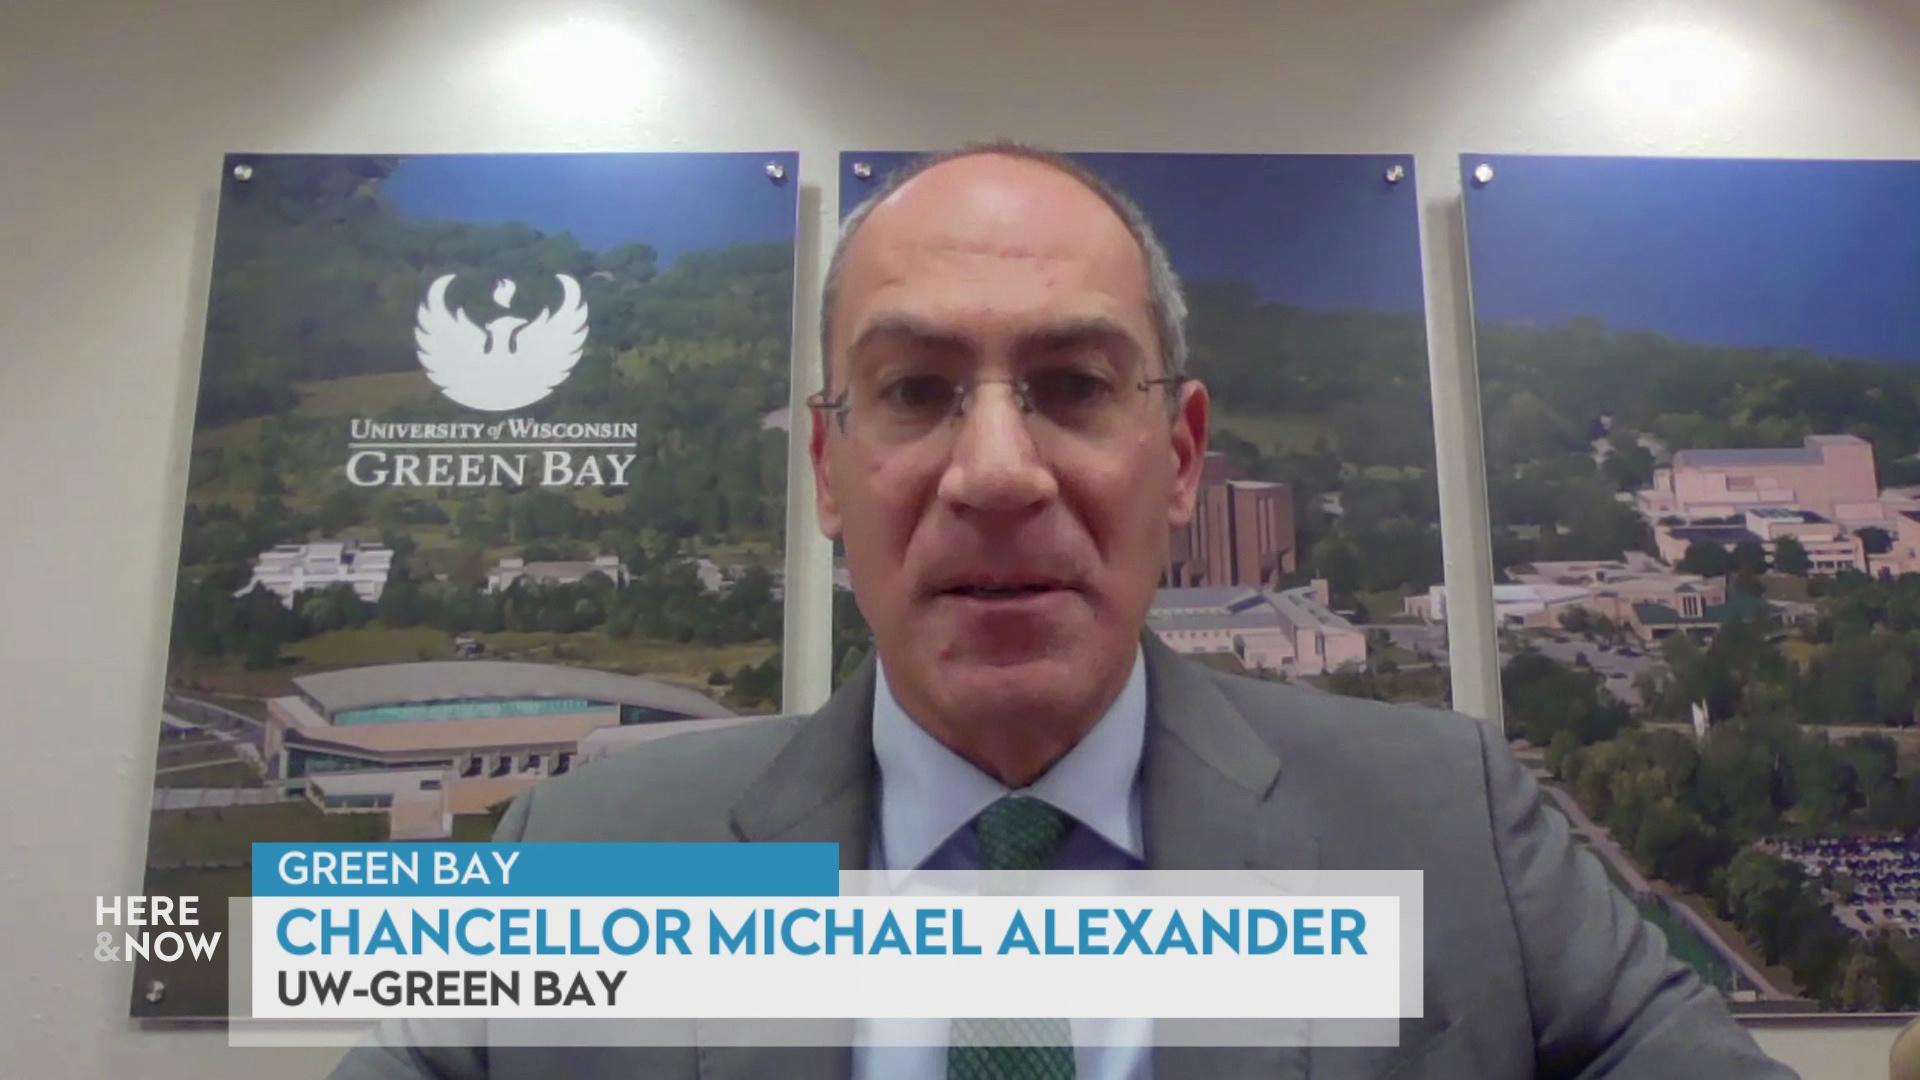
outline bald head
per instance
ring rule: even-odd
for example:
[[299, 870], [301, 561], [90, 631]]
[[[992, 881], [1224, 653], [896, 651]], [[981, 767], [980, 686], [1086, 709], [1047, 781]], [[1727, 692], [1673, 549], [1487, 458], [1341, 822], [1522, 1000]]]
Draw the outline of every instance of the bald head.
[[[1045, 264], [1048, 260], [1093, 258], [1133, 276], [1128, 305], [1144, 318], [1162, 374], [1185, 374], [1185, 305], [1178, 279], [1145, 217], [1131, 201], [1069, 157], [1017, 144], [996, 142], [923, 157], [892, 173], [883, 186], [846, 216], [830, 263], [822, 303], [823, 384], [832, 392], [835, 363], [854, 338], [844, 311], [850, 278], [860, 278], [863, 288], [872, 286], [873, 258], [884, 251], [899, 256], [912, 247], [927, 259], [938, 254], [949, 271], [970, 259], [975, 273], [988, 273], [998, 259]], [[892, 272], [910, 271], [896, 258], [890, 260]]]

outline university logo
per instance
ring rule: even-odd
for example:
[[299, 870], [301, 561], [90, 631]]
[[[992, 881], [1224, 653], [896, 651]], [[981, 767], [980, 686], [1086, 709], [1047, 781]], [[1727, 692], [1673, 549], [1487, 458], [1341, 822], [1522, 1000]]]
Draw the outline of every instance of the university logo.
[[[568, 376], [580, 358], [587, 336], [587, 310], [577, 280], [565, 274], [555, 275], [563, 290], [561, 302], [530, 320], [504, 314], [480, 326], [471, 321], [464, 310], [447, 308], [445, 294], [455, 275], [446, 274], [433, 281], [417, 313], [416, 339], [419, 361], [431, 381], [451, 400], [477, 410], [500, 412], [521, 408], [545, 398]], [[511, 279], [500, 279], [492, 296], [494, 303], [503, 309], [509, 306], [517, 287]]]
[[[355, 487], [624, 487], [636, 456], [639, 424], [632, 421], [552, 421], [513, 416], [495, 420], [416, 421], [355, 417], [350, 420], [345, 477]], [[418, 359], [429, 379], [450, 399], [469, 408], [497, 413], [518, 409], [544, 399], [568, 377], [579, 361], [588, 335], [587, 308], [576, 279], [557, 273], [562, 292], [560, 303], [529, 320], [505, 313], [479, 326], [462, 309], [448, 309], [445, 294], [454, 274], [435, 278], [417, 312]], [[504, 310], [517, 289], [510, 279], [499, 280], [491, 297]]]

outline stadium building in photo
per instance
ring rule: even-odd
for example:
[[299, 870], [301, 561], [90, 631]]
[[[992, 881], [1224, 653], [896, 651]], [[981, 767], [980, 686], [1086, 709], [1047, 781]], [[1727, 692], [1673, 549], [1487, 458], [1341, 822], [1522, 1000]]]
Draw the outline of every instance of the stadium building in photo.
[[655, 679], [566, 666], [487, 660], [463, 660], [379, 665], [296, 677], [294, 694], [270, 700], [264, 752], [270, 777], [329, 812], [387, 812], [395, 840], [447, 837], [455, 815], [483, 812], [548, 777], [564, 774], [587, 760], [669, 735], [745, 722], [701, 693]]

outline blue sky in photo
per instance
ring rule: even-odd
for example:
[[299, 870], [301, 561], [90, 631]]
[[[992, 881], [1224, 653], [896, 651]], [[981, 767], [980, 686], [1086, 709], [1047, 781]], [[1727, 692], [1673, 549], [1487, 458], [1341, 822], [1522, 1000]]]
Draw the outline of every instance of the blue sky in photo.
[[[1422, 311], [1423, 297], [1412, 158], [1392, 155], [1311, 155], [1082, 153], [1073, 156], [1134, 199], [1148, 216], [1181, 276], [1189, 281], [1236, 280], [1248, 283], [1261, 297], [1315, 310], [1364, 309], [1401, 312]], [[856, 205], [892, 170], [916, 156], [912, 151], [843, 152], [840, 163], [842, 215]], [[873, 165], [873, 179], [864, 182], [850, 173], [855, 160]], [[1403, 165], [1407, 176], [1397, 184], [1387, 184], [1383, 175], [1392, 164]]]
[[[687, 252], [747, 243], [793, 240], [796, 226], [796, 155], [789, 153], [528, 154], [426, 155], [406, 158], [380, 189], [402, 214], [420, 220], [450, 220], [490, 225], [523, 224], [549, 234], [568, 232], [588, 250], [601, 250], [637, 241], [654, 247], [663, 267]], [[786, 182], [774, 184], [764, 171], [769, 160], [785, 165]]]
[[[1587, 315], [1618, 329], [1646, 330], [1694, 343], [1748, 347], [1796, 347], [1838, 357], [1920, 363], [1920, 163], [1695, 159], [1650, 159], [1463, 155], [1473, 299], [1477, 317], [1485, 322], [1548, 325]], [[1482, 161], [1494, 166], [1494, 180], [1482, 188], [1469, 175]]]

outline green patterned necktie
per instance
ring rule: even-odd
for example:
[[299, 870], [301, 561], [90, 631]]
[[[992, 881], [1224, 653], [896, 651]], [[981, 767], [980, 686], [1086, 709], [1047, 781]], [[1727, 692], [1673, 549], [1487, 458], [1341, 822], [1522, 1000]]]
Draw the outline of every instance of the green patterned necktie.
[[[1069, 1021], [1055, 1018], [960, 1018], [951, 1024], [947, 1080], [1075, 1080], [1075, 1066]], [[1006, 796], [989, 806], [974, 822], [983, 870], [1040, 870], [1048, 868], [1069, 824], [1067, 818], [1051, 805], [1028, 796]]]

